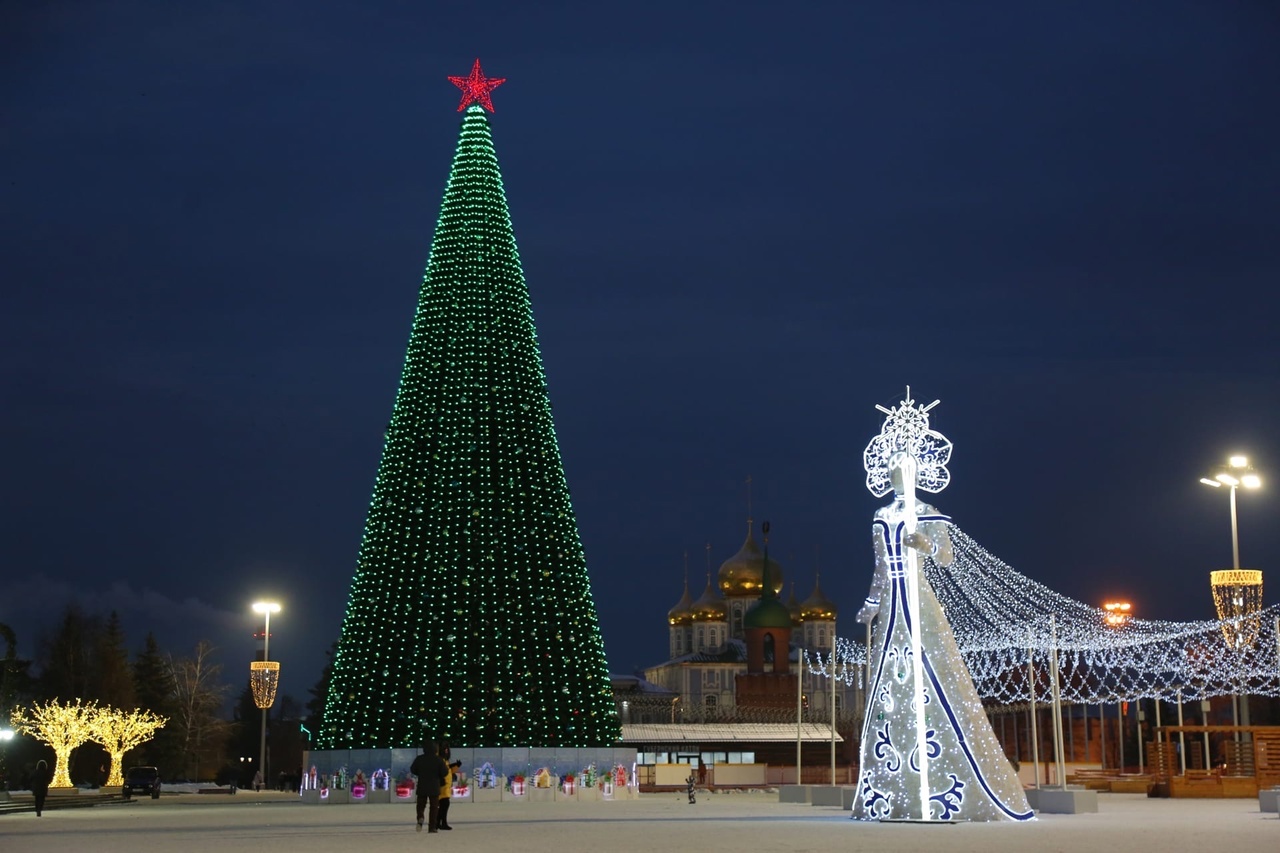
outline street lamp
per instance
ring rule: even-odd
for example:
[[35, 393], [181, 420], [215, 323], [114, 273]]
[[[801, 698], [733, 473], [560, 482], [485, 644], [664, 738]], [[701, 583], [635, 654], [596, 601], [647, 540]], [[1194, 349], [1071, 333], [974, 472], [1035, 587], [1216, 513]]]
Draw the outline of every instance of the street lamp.
[[1232, 569], [1240, 569], [1236, 497], [1237, 488], [1256, 489], [1261, 488], [1261, 478], [1248, 463], [1247, 457], [1240, 455], [1234, 455], [1228, 458], [1227, 466], [1215, 474], [1213, 478], [1201, 477], [1200, 483], [1216, 488], [1229, 487], [1233, 558]]
[[[1257, 489], [1261, 488], [1261, 479], [1244, 455], [1231, 455], [1226, 465], [1211, 478], [1203, 477], [1200, 482], [1216, 489], [1226, 486], [1229, 490], [1233, 560], [1231, 572], [1211, 572], [1211, 585], [1220, 620], [1235, 617], [1235, 638], [1227, 637], [1229, 645], [1241, 647], [1245, 626], [1237, 619], [1250, 614], [1243, 612], [1247, 598], [1256, 599], [1257, 605], [1252, 612], [1260, 608], [1262, 575], [1260, 571], [1241, 572], [1240, 566], [1236, 493], [1238, 488]], [[1232, 698], [1233, 726], [1241, 724], [1240, 697], [1236, 694]], [[1248, 726], [1250, 720], [1248, 700], [1246, 695], [1243, 705], [1243, 723]], [[1232, 605], [1224, 615], [1224, 600]]]
[[[1108, 601], [1103, 604], [1103, 622], [1110, 629], [1120, 629], [1127, 625], [1133, 616], [1133, 608], [1131, 603], [1127, 601]], [[1124, 701], [1120, 700], [1117, 704], [1118, 726], [1118, 772], [1124, 773]], [[1102, 763], [1105, 770], [1105, 731], [1104, 706], [1099, 704]]]
[[252, 606], [253, 611], [264, 615], [265, 620], [263, 638], [263, 660], [251, 662], [251, 685], [255, 703], [262, 711], [260, 738], [260, 751], [258, 772], [262, 777], [262, 784], [267, 785], [266, 752], [266, 730], [268, 709], [273, 705], [279, 680], [279, 663], [269, 661], [270, 614], [280, 612], [281, 606], [275, 602], [255, 602]]
[[6, 756], [8, 743], [15, 737], [15, 731], [7, 727], [0, 729], [0, 782], [3, 786], [0, 791], [5, 792], [9, 791], [9, 783], [6, 766]]

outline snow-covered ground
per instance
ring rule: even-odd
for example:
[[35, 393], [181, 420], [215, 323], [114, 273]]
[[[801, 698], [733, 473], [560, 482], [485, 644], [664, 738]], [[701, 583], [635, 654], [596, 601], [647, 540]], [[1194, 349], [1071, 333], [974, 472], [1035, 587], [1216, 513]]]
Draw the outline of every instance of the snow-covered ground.
[[662, 850], [825, 851], [850, 849], [904, 851], [945, 849], [959, 853], [1082, 851], [1113, 853], [1149, 853], [1154, 850], [1280, 850], [1280, 818], [1259, 812], [1257, 800], [1154, 800], [1138, 795], [1100, 795], [1098, 814], [1048, 815], [1029, 823], [935, 825], [856, 823], [840, 809], [778, 803], [775, 794], [701, 794], [694, 806], [675, 794], [643, 795], [639, 800], [597, 803], [453, 804], [449, 818], [456, 830], [432, 835], [414, 832], [412, 804], [304, 806], [292, 794], [240, 792], [234, 795], [167, 794], [159, 800], [50, 811], [39, 819], [32, 813], [0, 815], [0, 848], [8, 850], [93, 851], [97, 853], [137, 853], [141, 850], [210, 853], [255, 849], [283, 853], [348, 853], [355, 850], [404, 850], [408, 844], [461, 850], [614, 851]]

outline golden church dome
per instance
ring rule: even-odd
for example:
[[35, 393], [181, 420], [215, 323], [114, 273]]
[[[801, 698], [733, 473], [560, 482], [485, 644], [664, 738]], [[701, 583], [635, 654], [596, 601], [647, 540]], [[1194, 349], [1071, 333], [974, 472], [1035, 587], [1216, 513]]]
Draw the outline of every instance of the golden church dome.
[[674, 607], [667, 614], [669, 624], [673, 626], [688, 625], [693, 619], [693, 603], [689, 591], [686, 576], [683, 595]]
[[835, 621], [837, 610], [836, 605], [827, 598], [820, 588], [819, 578], [815, 577], [815, 589], [811, 596], [800, 605], [800, 616], [803, 621]]
[[706, 589], [699, 599], [691, 605], [692, 621], [697, 622], [727, 622], [728, 614], [727, 604], [717, 591], [708, 574]]
[[[764, 563], [765, 556], [754, 540], [749, 520], [747, 537], [738, 552], [723, 563], [718, 571], [718, 584], [721, 591], [725, 596], [760, 596], [763, 591]], [[783, 586], [782, 568], [775, 559], [769, 558], [771, 584], [776, 594], [780, 592]]]

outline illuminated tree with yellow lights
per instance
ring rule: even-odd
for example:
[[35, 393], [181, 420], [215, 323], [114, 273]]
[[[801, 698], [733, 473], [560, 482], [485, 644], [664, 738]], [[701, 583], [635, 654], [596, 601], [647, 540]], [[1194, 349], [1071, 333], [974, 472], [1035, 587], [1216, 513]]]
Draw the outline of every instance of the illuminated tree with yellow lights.
[[169, 719], [144, 710], [125, 711], [113, 708], [100, 708], [89, 724], [92, 732], [89, 739], [103, 746], [110, 756], [110, 773], [106, 785], [118, 786], [123, 784], [122, 762], [125, 752], [152, 739], [155, 731], [167, 723]]
[[69, 762], [71, 751], [93, 737], [94, 721], [101, 711], [95, 702], [84, 703], [79, 698], [72, 703], [62, 703], [55, 699], [43, 705], [36, 703], [31, 707], [29, 716], [21, 709], [15, 709], [11, 715], [11, 723], [17, 732], [29, 735], [53, 748], [56, 758], [55, 769], [51, 787], [72, 787], [69, 772]]

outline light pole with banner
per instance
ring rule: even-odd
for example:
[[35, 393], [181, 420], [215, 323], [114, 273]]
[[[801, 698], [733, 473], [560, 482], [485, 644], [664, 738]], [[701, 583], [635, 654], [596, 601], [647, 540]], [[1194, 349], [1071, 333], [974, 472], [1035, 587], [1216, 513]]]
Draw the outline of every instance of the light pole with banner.
[[272, 613], [280, 613], [281, 607], [277, 602], [255, 602], [252, 606], [253, 611], [264, 615], [263, 651], [262, 660], [251, 662], [251, 687], [255, 705], [262, 710], [260, 737], [260, 750], [258, 771], [261, 775], [263, 786], [269, 784], [266, 762], [266, 728], [268, 711], [274, 703], [279, 682], [280, 664], [269, 660], [270, 617]]

